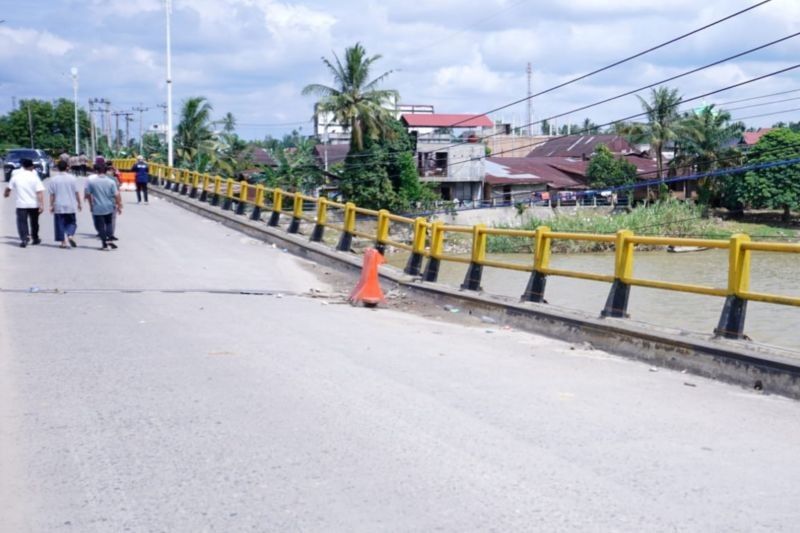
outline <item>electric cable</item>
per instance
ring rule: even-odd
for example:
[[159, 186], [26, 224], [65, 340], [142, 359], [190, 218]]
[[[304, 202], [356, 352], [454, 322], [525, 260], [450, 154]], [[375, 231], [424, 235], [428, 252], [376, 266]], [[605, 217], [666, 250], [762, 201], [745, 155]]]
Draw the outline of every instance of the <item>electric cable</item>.
[[[613, 68], [643, 56], [649, 53], [665, 47], [743, 14], [770, 2], [772, 0], [764, 0], [717, 20], [676, 37], [600, 68], [594, 70], [531, 95], [471, 117], [472, 118], [490, 114], [524, 102], [531, 99], [544, 95]], [[465, 119], [460, 122], [454, 123], [448, 127], [454, 127], [471, 119]]]

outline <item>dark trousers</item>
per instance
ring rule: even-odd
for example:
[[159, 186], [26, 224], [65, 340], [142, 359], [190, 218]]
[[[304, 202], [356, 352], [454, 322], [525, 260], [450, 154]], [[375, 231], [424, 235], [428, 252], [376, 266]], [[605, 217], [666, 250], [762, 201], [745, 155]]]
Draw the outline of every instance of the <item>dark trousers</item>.
[[101, 215], [93, 215], [93, 219], [95, 226], [98, 230], [104, 249], [105, 248], [110, 237], [114, 237], [112, 224], [113, 222], [113, 213]]
[[137, 202], [141, 202], [142, 198], [143, 193], [145, 203], [149, 202], [148, 201], [148, 186], [147, 182], [143, 183], [136, 182], [136, 188]]
[[[27, 242], [30, 234], [34, 241], [39, 240], [39, 208], [16, 208], [16, 219], [18, 232], [21, 242]], [[30, 219], [30, 233], [28, 222]]]
[[70, 237], [74, 236], [77, 228], [75, 213], [56, 213], [54, 216], [55, 240], [62, 243], [65, 239], [65, 235]]

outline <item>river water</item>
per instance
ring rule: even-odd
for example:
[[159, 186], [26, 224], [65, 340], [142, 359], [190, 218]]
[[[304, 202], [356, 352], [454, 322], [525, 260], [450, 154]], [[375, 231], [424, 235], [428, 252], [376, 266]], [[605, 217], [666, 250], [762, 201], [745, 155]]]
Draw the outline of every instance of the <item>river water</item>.
[[[710, 335], [716, 326], [724, 303], [724, 298], [637, 287], [631, 287], [628, 311], [633, 320]], [[708, 250], [688, 253], [668, 253], [664, 251], [636, 252], [633, 277], [723, 288], [727, 286], [728, 256], [726, 250]], [[749, 302], [744, 332], [756, 342], [800, 351], [800, 307]], [[752, 259], [751, 291], [800, 297], [800, 261], [795, 254], [754, 253]], [[546, 299], [552, 305], [598, 315], [604, 306], [610, 287], [607, 283], [551, 276], [547, 278]], [[598, 254], [554, 254], [551, 259], [551, 268], [613, 275], [614, 253]], [[485, 292], [518, 298], [524, 292], [529, 276], [524, 272], [484, 267], [482, 286]], [[457, 287], [462, 283], [467, 266], [444, 261], [441, 266], [439, 282]], [[490, 259], [526, 264], [532, 263], [532, 254], [491, 254]], [[388, 256], [389, 263], [403, 268], [407, 254], [396, 253]]]

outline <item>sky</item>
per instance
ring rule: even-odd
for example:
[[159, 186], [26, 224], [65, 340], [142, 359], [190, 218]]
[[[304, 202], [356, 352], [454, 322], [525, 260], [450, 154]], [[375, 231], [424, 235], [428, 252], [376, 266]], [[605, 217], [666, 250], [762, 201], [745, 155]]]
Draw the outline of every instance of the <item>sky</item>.
[[[230, 111], [237, 118], [237, 134], [247, 139], [278, 138], [294, 129], [311, 135], [314, 98], [300, 93], [310, 83], [333, 84], [321, 58], [343, 57], [345, 48], [360, 41], [370, 55], [382, 56], [373, 65], [373, 78], [391, 70], [383, 87], [399, 91], [401, 104], [432, 104], [438, 113], [483, 113], [528, 96], [526, 65], [531, 63], [533, 94], [641, 51], [754, 4], [758, 0], [672, 0], [668, 2], [589, 0], [483, 0], [375, 1], [173, 0], [172, 27], [173, 108], [176, 122], [181, 102], [187, 97], [204, 96], [211, 102], [215, 119]], [[89, 98], [108, 98], [114, 111], [144, 107], [143, 124], [163, 123], [166, 98], [165, 0], [0, 0], [0, 114], [9, 112], [14, 98], [73, 99], [71, 67], [78, 68], [80, 105], [88, 109]], [[533, 119], [537, 121], [649, 84], [800, 31], [800, 1], [773, 0], [753, 10], [682, 41], [582, 81], [533, 99]], [[799, 91], [722, 107], [756, 106], [730, 112], [753, 127], [800, 119], [800, 100], [800, 68], [705, 98], [686, 105], [718, 104], [785, 91]], [[800, 36], [670, 83], [687, 99], [800, 63]], [[634, 95], [557, 119], [557, 124], [582, 122], [585, 117], [603, 125], [642, 111]], [[517, 125], [527, 123], [527, 105], [522, 103], [492, 114], [492, 118]]]

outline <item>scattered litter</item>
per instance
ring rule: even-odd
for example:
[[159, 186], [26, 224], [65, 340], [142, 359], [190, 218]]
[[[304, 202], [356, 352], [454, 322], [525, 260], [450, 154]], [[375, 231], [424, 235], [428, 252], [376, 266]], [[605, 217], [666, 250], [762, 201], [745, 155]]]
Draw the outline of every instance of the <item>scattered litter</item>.
[[278, 294], [275, 295], [277, 299], [278, 298], [283, 298], [283, 294], [278, 293]]
[[137, 323], [141, 324], [145, 324], [146, 322], [145, 320], [141, 320]]
[[513, 329], [509, 326], [505, 325], [504, 327], [503, 325], [501, 329], [508, 331], [513, 331]]
[[658, 372], [659, 370], [658, 368], [654, 367], [650, 367], [649, 370], [651, 372]]
[[33, 286], [29, 288], [28, 292], [31, 293], [37, 293], [41, 290], [38, 287], [34, 286]]
[[285, 253], [289, 251], [288, 250], [287, 248], [282, 248], [282, 250], [281, 251]]
[[325, 301], [320, 302], [323, 304], [321, 305], [329, 305], [329, 302]]
[[688, 382], [684, 382], [683, 385], [685, 386], [692, 387], [696, 387], [696, 384], [695, 384]]
[[272, 248], [276, 248], [276, 244], [274, 243], [272, 243], [271, 246]]
[[485, 330], [485, 333], [489, 333], [490, 334], [495, 332], [492, 330], [487, 330], [489, 329]]
[[449, 304], [448, 304], [443, 307], [444, 309], [445, 310], [452, 313], [459, 313], [460, 311], [460, 309], [456, 307]]
[[497, 322], [494, 318], [487, 316], [481, 316], [480, 319], [483, 323], [494, 324], [498, 323]]
[[687, 372], [686, 368], [685, 370], [684, 368], [681, 372], [682, 374], [686, 374]]

